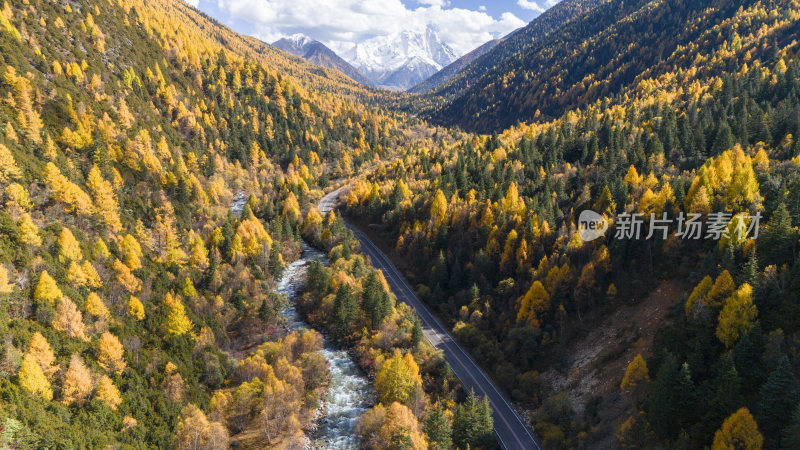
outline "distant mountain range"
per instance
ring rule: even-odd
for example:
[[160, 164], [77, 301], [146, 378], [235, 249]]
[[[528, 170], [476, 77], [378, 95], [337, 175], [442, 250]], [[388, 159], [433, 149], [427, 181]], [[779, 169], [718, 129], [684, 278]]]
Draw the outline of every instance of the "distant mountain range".
[[366, 85], [372, 85], [372, 82], [338, 55], [322, 43], [302, 34], [296, 34], [276, 41], [272, 45], [277, 48], [304, 59], [313, 64], [337, 70], [341, 72], [357, 82]]
[[[379, 87], [390, 90], [403, 91], [413, 87], [456, 61], [458, 56], [452, 48], [441, 40], [435, 30], [428, 28], [423, 32], [406, 31], [386, 36], [378, 36], [357, 44], [341, 56], [320, 42], [302, 34], [297, 34], [283, 38], [273, 43], [274, 47], [304, 59], [313, 64], [338, 70], [361, 84]], [[484, 52], [491, 48], [488, 43], [481, 47]], [[461, 63], [462, 68], [472, 60], [468, 59]], [[475, 50], [464, 57], [465, 59], [474, 54]], [[453, 75], [441, 79], [449, 80]]]
[[442, 41], [436, 31], [428, 27], [424, 32], [405, 31], [391, 35], [375, 37], [357, 44], [342, 56], [353, 66], [370, 79], [377, 86], [394, 90], [406, 90], [421, 82], [456, 60], [458, 56], [450, 46]]

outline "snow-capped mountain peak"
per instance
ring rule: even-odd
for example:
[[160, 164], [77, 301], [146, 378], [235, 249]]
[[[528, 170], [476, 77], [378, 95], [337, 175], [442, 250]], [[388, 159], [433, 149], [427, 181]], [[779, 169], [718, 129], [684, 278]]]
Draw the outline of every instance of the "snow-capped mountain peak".
[[422, 32], [407, 30], [391, 35], [375, 37], [357, 44], [343, 56], [348, 62], [378, 85], [388, 88], [406, 90], [456, 60], [458, 56], [451, 47], [441, 40], [435, 30], [429, 27]]
[[313, 39], [306, 35], [301, 33], [297, 33], [285, 38], [289, 41], [294, 45], [299, 48], [303, 48], [314, 41]]

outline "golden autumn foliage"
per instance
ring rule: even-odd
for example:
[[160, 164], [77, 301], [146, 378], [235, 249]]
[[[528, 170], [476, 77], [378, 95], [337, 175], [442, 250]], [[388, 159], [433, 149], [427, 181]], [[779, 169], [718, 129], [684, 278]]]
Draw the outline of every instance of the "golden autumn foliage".
[[444, 194], [441, 190], [437, 190], [433, 198], [430, 209], [430, 213], [431, 219], [436, 228], [442, 227], [447, 218], [447, 200]]
[[721, 427], [715, 434], [712, 446], [712, 450], [761, 450], [763, 443], [763, 437], [759, 430], [756, 422], [747, 408], [740, 408], [740, 409], [727, 418], [726, 418]]
[[22, 243], [35, 247], [39, 247], [42, 243], [41, 238], [39, 235], [39, 228], [28, 213], [23, 213], [19, 220], [18, 227], [20, 230], [20, 239]]
[[100, 259], [106, 259], [110, 256], [110, 252], [104, 240], [98, 237], [98, 238], [92, 250], [92, 255], [95, 260]]
[[72, 286], [77, 288], [81, 287], [86, 286], [88, 280], [81, 267], [77, 262], [71, 261], [67, 270], [67, 280]]
[[139, 299], [134, 296], [130, 296], [127, 306], [127, 314], [135, 320], [140, 321], [145, 318], [145, 310], [143, 305]]
[[67, 212], [73, 212], [82, 215], [90, 215], [93, 211], [93, 204], [91, 198], [77, 185], [64, 176], [58, 168], [50, 161], [45, 168], [45, 182], [52, 192], [53, 197], [64, 204]]
[[287, 218], [295, 222], [299, 221], [302, 218], [298, 201], [294, 193], [290, 192], [285, 201], [282, 210], [281, 214], [283, 218]]
[[94, 291], [88, 295], [84, 306], [87, 313], [96, 317], [109, 318], [109, 311], [102, 299]]
[[56, 307], [56, 313], [52, 323], [54, 329], [64, 332], [67, 336], [85, 341], [89, 341], [82, 318], [82, 315], [73, 302], [67, 296], [62, 296]]
[[393, 402], [386, 410], [386, 414], [383, 426], [380, 429], [379, 434], [384, 442], [396, 442], [399, 435], [409, 439], [412, 444], [411, 448], [415, 450], [424, 450], [428, 448], [417, 419], [408, 407], [398, 402]]
[[93, 388], [92, 383], [92, 376], [90, 371], [85, 365], [82, 359], [77, 354], [73, 354], [63, 380], [61, 392], [62, 402], [67, 405], [74, 404], [79, 407], [83, 405], [91, 393]]
[[731, 275], [727, 270], [723, 270], [715, 281], [706, 298], [706, 303], [710, 306], [721, 306], [724, 299], [733, 293], [736, 288], [736, 285]]
[[623, 390], [633, 389], [638, 385], [644, 382], [648, 382], [649, 380], [648, 368], [641, 354], [637, 354], [634, 358], [628, 365], [626, 369], [626, 372], [622, 380], [620, 387]]
[[9, 149], [0, 142], [0, 183], [4, 184], [9, 183], [18, 179], [22, 176], [22, 172], [17, 165], [13, 156]]
[[95, 394], [99, 400], [103, 401], [107, 406], [113, 410], [116, 410], [118, 406], [122, 403], [122, 399], [118, 389], [107, 375], [102, 375], [98, 384]]
[[726, 347], [731, 348], [738, 340], [741, 335], [749, 332], [751, 328], [754, 324], [758, 314], [756, 306], [753, 302], [752, 296], [753, 292], [752, 287], [746, 283], [739, 287], [733, 294], [724, 301], [723, 306], [718, 318], [718, 325], [716, 331], [716, 336], [724, 343]]
[[125, 261], [126, 266], [132, 271], [140, 268], [141, 266], [142, 250], [140, 245], [136, 238], [130, 234], [127, 234], [123, 239], [120, 245]]
[[58, 366], [54, 364], [55, 362], [55, 356], [49, 344], [42, 334], [38, 332], [35, 332], [32, 338], [25, 356], [31, 356], [39, 365], [45, 375], [49, 378], [58, 370]]
[[22, 362], [18, 375], [19, 384], [24, 389], [30, 393], [46, 400], [52, 400], [53, 394], [50, 384], [42, 370], [39, 364], [32, 355], [25, 355]]
[[116, 281], [129, 293], [137, 293], [141, 288], [141, 282], [131, 271], [128, 266], [127, 266], [117, 259], [113, 262], [113, 268], [116, 272]]
[[126, 365], [124, 358], [124, 349], [118, 338], [109, 332], [104, 332], [98, 341], [97, 352], [97, 363], [109, 373], [118, 373], [126, 369]]
[[421, 388], [421, 379], [418, 366], [410, 352], [403, 355], [399, 349], [395, 349], [393, 355], [383, 363], [376, 376], [375, 385], [380, 394], [381, 401], [385, 403], [389, 403], [397, 401], [403, 403], [409, 401], [413, 396], [415, 391]]
[[181, 415], [181, 419], [177, 426], [176, 433], [176, 448], [183, 450], [200, 448], [212, 450], [220, 450], [228, 448], [228, 432], [224, 425], [215, 421], [209, 421], [203, 411], [193, 404], [190, 404], [183, 409]]
[[191, 244], [191, 248], [189, 256], [189, 263], [193, 266], [203, 269], [207, 268], [209, 263], [208, 256], [208, 251], [202, 238], [191, 230], [189, 234], [189, 240]]
[[170, 291], [165, 297], [164, 304], [168, 309], [169, 311], [165, 325], [166, 330], [168, 334], [179, 336], [186, 334], [193, 326], [192, 322], [186, 315], [184, 306], [179, 296], [174, 296]]
[[13, 290], [13, 284], [10, 283], [8, 270], [5, 266], [0, 264], [0, 295], [5, 294], [10, 294]]
[[85, 283], [88, 287], [96, 289], [102, 287], [103, 283], [100, 277], [95, 268], [88, 260], [84, 260], [80, 267], [84, 277], [86, 281]]
[[246, 255], [253, 257], [263, 252], [268, 252], [271, 248], [273, 241], [259, 220], [255, 218], [241, 221], [237, 229], [234, 239], [238, 238], [241, 243], [243, 251]]
[[428, 448], [427, 443], [421, 430], [417, 419], [408, 407], [398, 402], [393, 402], [387, 407], [380, 403], [363, 414], [359, 422], [357, 432], [365, 438], [367, 447], [379, 449], [392, 449], [397, 442], [403, 442], [407, 444], [404, 448], [419, 450]]
[[95, 165], [90, 169], [87, 179], [87, 185], [94, 200], [95, 210], [109, 230], [115, 233], [121, 230], [122, 226], [118, 212], [118, 203], [111, 183], [104, 179], [101, 174], [99, 168]]
[[39, 280], [33, 294], [34, 300], [38, 302], [45, 302], [54, 305], [57, 300], [62, 298], [63, 294], [55, 281], [45, 269], [40, 275]]
[[699, 302], [702, 301], [706, 304], [706, 297], [711, 290], [714, 283], [710, 276], [706, 275], [697, 286], [695, 286], [685, 304], [685, 311], [687, 316], [691, 315], [696, 308]]
[[520, 302], [520, 306], [517, 315], [517, 321], [526, 323], [528, 326], [539, 327], [539, 320], [537, 316], [548, 309], [550, 297], [548, 292], [540, 281], [536, 280], [522, 298]]

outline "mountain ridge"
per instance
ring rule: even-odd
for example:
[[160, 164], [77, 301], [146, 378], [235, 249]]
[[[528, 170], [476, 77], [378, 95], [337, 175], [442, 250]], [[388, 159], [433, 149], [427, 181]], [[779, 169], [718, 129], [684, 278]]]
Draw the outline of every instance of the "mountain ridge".
[[463, 70], [467, 68], [471, 63], [490, 51], [505, 40], [507, 37], [496, 39], [487, 42], [474, 49], [411, 88], [406, 92], [415, 93], [426, 93], [451, 80]]
[[373, 83], [335, 52], [322, 43], [307, 36], [299, 33], [294, 35], [277, 40], [270, 45], [287, 52], [312, 64], [336, 70], [344, 74], [353, 80], [363, 85], [369, 86]]

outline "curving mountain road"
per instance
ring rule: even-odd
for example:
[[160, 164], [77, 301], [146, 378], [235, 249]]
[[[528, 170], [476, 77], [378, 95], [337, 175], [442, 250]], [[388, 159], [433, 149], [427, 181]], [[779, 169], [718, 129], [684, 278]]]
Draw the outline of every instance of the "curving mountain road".
[[[371, 241], [365, 234], [348, 224], [346, 225], [360, 242], [362, 252], [370, 257], [373, 266], [381, 270], [398, 300], [406, 303], [414, 309], [420, 318], [424, 335], [433, 346], [443, 351], [445, 358], [455, 374], [468, 389], [473, 389], [476, 394], [487, 397], [493, 412], [495, 434], [500, 445], [506, 449], [538, 450], [540, 447], [527, 427], [500, 390], [454, 339], [447, 330], [419, 299], [395, 266], [391, 262]], [[331, 212], [344, 187], [323, 196], [317, 208], [323, 213]]]

